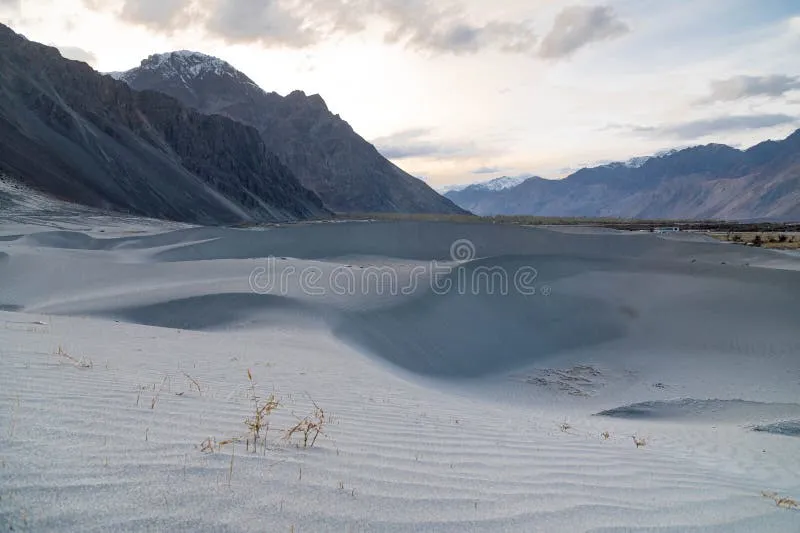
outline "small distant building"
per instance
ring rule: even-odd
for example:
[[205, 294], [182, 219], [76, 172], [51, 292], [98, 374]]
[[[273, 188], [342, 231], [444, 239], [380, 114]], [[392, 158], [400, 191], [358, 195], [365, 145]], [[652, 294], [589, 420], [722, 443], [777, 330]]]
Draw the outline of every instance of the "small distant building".
[[668, 233], [679, 232], [681, 228], [677, 227], [659, 227], [661, 228], [656, 228], [654, 231], [657, 233]]

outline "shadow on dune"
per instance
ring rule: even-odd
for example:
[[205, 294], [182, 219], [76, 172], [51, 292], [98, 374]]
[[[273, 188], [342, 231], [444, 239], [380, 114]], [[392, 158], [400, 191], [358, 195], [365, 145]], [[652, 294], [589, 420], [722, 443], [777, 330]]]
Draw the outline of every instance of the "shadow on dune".
[[120, 248], [135, 249], [143, 249], [211, 240], [236, 232], [236, 230], [221, 228], [191, 228], [171, 231], [152, 235], [136, 235], [124, 237], [106, 238], [96, 238], [79, 231], [71, 231], [63, 230], [34, 233], [22, 237], [21, 241], [31, 246], [62, 249], [97, 251], [108, 251]]
[[[475, 377], [493, 374], [529, 365], [544, 357], [563, 351], [593, 345], [620, 337], [625, 333], [627, 318], [606, 301], [581, 295], [543, 295], [541, 283], [537, 294], [525, 295], [511, 285], [505, 295], [496, 285], [493, 290], [482, 284], [476, 292], [468, 280], [464, 291], [459, 290], [459, 273], [450, 276], [452, 289], [445, 294], [431, 292], [394, 307], [364, 312], [343, 313], [333, 332], [340, 338], [412, 372], [443, 377]], [[491, 264], [512, 272], [531, 263], [524, 258], [493, 258]], [[466, 266], [463, 279], [474, 280], [473, 273], [485, 262], [474, 262]], [[554, 269], [545, 279], [551, 280], [559, 277]], [[547, 270], [547, 263], [541, 259], [539, 266]]]
[[800, 415], [800, 404], [786, 403], [770, 403], [750, 401], [736, 399], [730, 400], [682, 398], [684, 399], [660, 401], [648, 401], [619, 407], [597, 413], [596, 416], [603, 416], [627, 419], [644, 420], [685, 420], [689, 419], [708, 420], [719, 420], [739, 422], [744, 422], [766, 418], [777, 419]]
[[791, 421], [784, 421], [771, 424], [755, 426], [752, 430], [759, 432], [763, 432], [787, 436], [800, 437], [800, 420], [795, 420]]
[[76, 250], [108, 250], [113, 248], [113, 245], [122, 239], [96, 239], [84, 233], [75, 231], [49, 231], [45, 232], [35, 233], [25, 236], [22, 240], [26, 245], [43, 247]]
[[254, 294], [250, 293], [223, 293], [170, 300], [148, 305], [105, 309], [90, 314], [138, 324], [175, 329], [198, 330], [209, 330], [222, 329], [233, 326], [246, 326], [251, 324], [272, 325], [300, 325], [313, 319], [318, 313], [305, 304], [280, 296]]

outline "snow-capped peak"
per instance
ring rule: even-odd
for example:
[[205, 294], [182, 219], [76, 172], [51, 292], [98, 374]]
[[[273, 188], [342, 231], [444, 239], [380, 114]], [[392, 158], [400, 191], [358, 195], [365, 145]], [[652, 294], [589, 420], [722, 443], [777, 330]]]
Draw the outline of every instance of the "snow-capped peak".
[[255, 85], [248, 77], [223, 60], [203, 53], [186, 50], [180, 50], [171, 52], [151, 55], [142, 61], [140, 67], [127, 72], [108, 74], [124, 81], [130, 76], [142, 71], [150, 71], [155, 72], [167, 79], [180, 79], [186, 82], [192, 79], [203, 78], [209, 75], [223, 77], [227, 76], [239, 79], [250, 84]]
[[497, 191], [517, 186], [528, 179], [528, 176], [505, 176], [497, 178], [478, 184], [476, 184], [483, 188], [492, 191]]
[[609, 163], [603, 166], [614, 168], [615, 167], [640, 168], [650, 160], [668, 157], [680, 151], [680, 147], [675, 149], [663, 150], [654, 155], [635, 157], [623, 162], [617, 162]]
[[486, 181], [468, 184], [462, 184], [446, 186], [439, 189], [442, 194], [470, 189], [478, 189], [490, 191], [498, 191], [510, 188], [515, 187], [530, 178], [530, 176], [503, 176]]
[[177, 69], [185, 69], [197, 73], [211, 70], [221, 75], [223, 72], [235, 70], [231, 65], [226, 62], [215, 57], [198, 52], [186, 50], [180, 50], [167, 53], [158, 54], [154, 54], [142, 61], [141, 68], [153, 70], [158, 70], [170, 67]]

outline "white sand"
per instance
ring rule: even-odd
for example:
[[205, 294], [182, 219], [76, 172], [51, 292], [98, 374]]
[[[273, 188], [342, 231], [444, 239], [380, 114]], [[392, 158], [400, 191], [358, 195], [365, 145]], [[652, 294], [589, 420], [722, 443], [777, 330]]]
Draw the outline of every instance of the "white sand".
[[[4, 219], [0, 244], [0, 412], [0, 523], [19, 531], [559, 531], [800, 532], [800, 511], [778, 508], [763, 490], [800, 500], [800, 438], [752, 431], [751, 427], [800, 417], [800, 291], [799, 258], [762, 250], [639, 234], [604, 232], [566, 233], [537, 228], [410, 223], [319, 224], [251, 231], [178, 227], [131, 220], [28, 216]], [[431, 259], [453, 266], [449, 244], [460, 238], [471, 239], [478, 258], [462, 265], [468, 274], [481, 266], [536, 267], [538, 295], [434, 294], [425, 275], [415, 291], [395, 296], [362, 289], [353, 294], [306, 295], [296, 283], [266, 296], [251, 292], [249, 275], [272, 254], [279, 269], [318, 267], [326, 280], [336, 268], [394, 267], [402, 284]], [[250, 407], [247, 369], [251, 369], [262, 397], [274, 391], [285, 405], [271, 416], [267, 453], [249, 454], [242, 443], [210, 455], [199, 450], [203, 439], [242, 436]], [[312, 409], [312, 398], [331, 418], [314, 448], [301, 449], [282, 440], [283, 431]], [[663, 402], [631, 419], [593, 415], [603, 410], [639, 402]], [[93, 362], [88, 369], [56, 355], [59, 346], [77, 360]], [[633, 434], [647, 441], [642, 449], [633, 445]]]

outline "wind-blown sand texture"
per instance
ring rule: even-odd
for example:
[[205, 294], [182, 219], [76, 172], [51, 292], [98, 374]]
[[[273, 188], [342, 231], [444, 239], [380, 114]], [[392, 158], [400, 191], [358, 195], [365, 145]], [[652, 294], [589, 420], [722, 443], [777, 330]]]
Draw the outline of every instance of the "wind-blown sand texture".
[[[3, 217], [0, 233], [0, 524], [18, 531], [593, 531], [723, 532], [800, 531], [800, 513], [762, 496], [762, 490], [798, 500], [800, 493], [800, 440], [753, 429], [796, 420], [800, 411], [800, 257], [686, 236], [465, 224], [397, 222], [309, 224], [246, 230], [190, 227], [102, 217], [47, 217], [28, 215]], [[438, 281], [470, 279], [482, 268], [536, 269], [535, 293], [431, 289], [431, 266], [431, 261], [454, 270]], [[284, 405], [271, 415], [266, 448], [251, 454], [243, 441], [209, 454], [200, 450], [205, 438], [220, 441], [245, 434], [252, 393], [248, 370], [262, 399], [274, 392]], [[256, 294], [250, 276], [270, 258], [278, 272], [320, 271], [320, 295], [303, 289], [298, 279]], [[284, 440], [285, 430], [313, 411], [315, 403], [326, 411], [327, 425], [312, 449]], [[376, 267], [392, 270], [400, 287], [417, 286], [394, 295], [383, 282], [362, 274]], [[475, 252], [462, 262], [451, 258], [451, 244], [468, 238]], [[340, 292], [328, 283], [333, 273], [349, 272], [356, 285]]]

